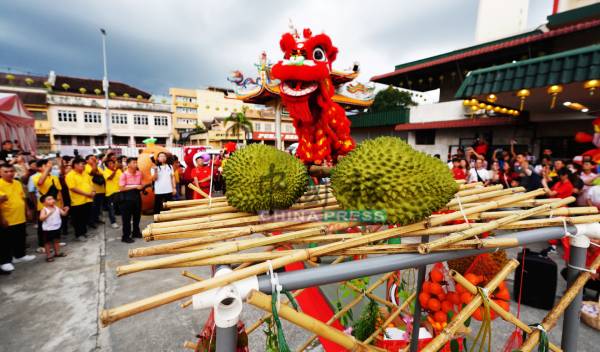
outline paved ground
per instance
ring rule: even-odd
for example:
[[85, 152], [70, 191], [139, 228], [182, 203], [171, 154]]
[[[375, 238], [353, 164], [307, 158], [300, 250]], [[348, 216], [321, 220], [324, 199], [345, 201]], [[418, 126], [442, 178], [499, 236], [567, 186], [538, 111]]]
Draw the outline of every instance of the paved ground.
[[[104, 307], [113, 307], [189, 283], [189, 279], [182, 277], [179, 269], [167, 269], [158, 271], [138, 273], [119, 278], [115, 274], [115, 267], [127, 262], [127, 250], [136, 246], [143, 246], [147, 244], [138, 240], [133, 246], [120, 243], [120, 231], [102, 227], [92, 232], [96, 235], [85, 243], [69, 241], [66, 251], [69, 257], [58, 259], [53, 263], [46, 263], [40, 254], [33, 262], [15, 265], [17, 269], [12, 275], [0, 277], [0, 351], [145, 351], [150, 352], [181, 351], [184, 340], [192, 340], [206, 318], [206, 312], [180, 308], [176, 303], [117, 322], [106, 329], [98, 325], [98, 311]], [[600, 333], [582, 324], [580, 331], [579, 351], [597, 351], [600, 343]], [[507, 337], [513, 329], [509, 324], [497, 319], [494, 323], [494, 351], [500, 351]], [[306, 332], [284, 322], [286, 336], [292, 348], [302, 343], [307, 336]], [[528, 323], [539, 322], [547, 312], [525, 306], [522, 310], [522, 320]], [[258, 331], [250, 336], [250, 343], [253, 351], [264, 351], [264, 334]], [[262, 314], [248, 306], [244, 312], [244, 321], [252, 323]], [[562, 327], [560, 323], [551, 334], [551, 340], [559, 344]], [[208, 278], [208, 271], [204, 269], [193, 269], [195, 274]], [[34, 228], [29, 228], [31, 246], [33, 246]], [[564, 290], [564, 283], [560, 277], [558, 295]], [[331, 286], [325, 290], [329, 296], [335, 291]], [[144, 225], [151, 219], [143, 218]], [[516, 311], [514, 301], [512, 309]]]

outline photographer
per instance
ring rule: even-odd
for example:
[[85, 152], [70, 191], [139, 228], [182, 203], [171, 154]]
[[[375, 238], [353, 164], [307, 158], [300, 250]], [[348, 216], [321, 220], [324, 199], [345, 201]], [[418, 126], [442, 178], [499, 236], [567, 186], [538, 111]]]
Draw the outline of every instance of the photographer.
[[122, 174], [119, 180], [120, 192], [120, 208], [122, 216], [122, 242], [127, 243], [133, 243], [135, 238], [142, 238], [141, 232], [139, 226], [141, 215], [141, 198], [140, 193], [144, 188], [142, 181], [142, 173], [138, 169], [137, 162], [137, 158], [131, 157], [127, 159], [127, 168]]

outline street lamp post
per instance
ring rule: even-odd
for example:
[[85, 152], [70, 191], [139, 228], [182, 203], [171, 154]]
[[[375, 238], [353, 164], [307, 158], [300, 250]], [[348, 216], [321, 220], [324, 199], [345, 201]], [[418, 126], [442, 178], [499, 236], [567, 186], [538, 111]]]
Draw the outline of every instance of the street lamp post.
[[107, 135], [107, 144], [109, 148], [112, 146], [112, 139], [110, 125], [109, 97], [109, 84], [107, 72], [106, 44], [106, 31], [101, 28], [100, 30], [102, 34], [102, 39], [103, 61], [104, 74], [103, 81], [103, 88], [105, 96], [105, 116]]

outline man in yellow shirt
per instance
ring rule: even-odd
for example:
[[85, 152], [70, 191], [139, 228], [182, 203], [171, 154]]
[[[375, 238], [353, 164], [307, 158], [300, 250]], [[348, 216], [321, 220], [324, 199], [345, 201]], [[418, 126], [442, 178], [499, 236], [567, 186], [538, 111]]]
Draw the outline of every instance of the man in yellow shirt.
[[85, 160], [78, 157], [73, 160], [72, 165], [73, 169], [66, 175], [65, 180], [66, 184], [69, 189], [69, 193], [71, 200], [71, 204], [70, 213], [75, 231], [76, 239], [80, 241], [87, 241], [87, 224], [90, 218], [92, 203], [95, 193], [93, 189], [91, 177], [85, 171]]
[[111, 227], [115, 229], [120, 228], [116, 222], [115, 212], [116, 198], [119, 193], [119, 180], [122, 174], [122, 170], [117, 167], [117, 163], [113, 158], [105, 160], [105, 167], [103, 171], [103, 175], [105, 179], [106, 200], [108, 207], [108, 211], [109, 219], [111, 223]]
[[105, 182], [102, 170], [98, 166], [98, 158], [94, 155], [86, 155], [86, 161], [85, 172], [89, 177], [92, 182], [93, 188], [95, 192], [90, 216], [90, 220], [88, 224], [91, 228], [96, 228], [96, 223], [105, 223], [100, 218], [102, 214], [102, 211], [105, 199]]
[[26, 255], [25, 251], [26, 243], [26, 219], [27, 211], [23, 187], [20, 181], [14, 179], [15, 175], [15, 170], [14, 166], [7, 164], [3, 164], [0, 168], [0, 256], [0, 273], [11, 273], [14, 269], [13, 262], [16, 263], [30, 261], [36, 258], [32, 255]]
[[[40, 198], [44, 195], [52, 195], [57, 201], [57, 206], [61, 208], [63, 207], [61, 192], [62, 188], [59, 178], [51, 174], [53, 164], [50, 159], [41, 159], [36, 162], [39, 172], [32, 176], [32, 182]], [[38, 237], [38, 246], [43, 247], [44, 245], [41, 222], [38, 218], [38, 229], [37, 233]], [[37, 206], [37, 212], [41, 211], [44, 207], [39, 198], [36, 200]]]

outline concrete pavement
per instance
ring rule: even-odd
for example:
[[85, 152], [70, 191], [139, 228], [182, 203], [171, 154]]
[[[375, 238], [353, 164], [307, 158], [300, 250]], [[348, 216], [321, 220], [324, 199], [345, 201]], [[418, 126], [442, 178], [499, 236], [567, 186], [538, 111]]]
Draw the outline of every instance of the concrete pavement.
[[[84, 243], [72, 241], [72, 233], [67, 241], [66, 258], [58, 258], [54, 263], [45, 263], [43, 255], [39, 255], [34, 262], [17, 264], [15, 272], [7, 276], [0, 276], [0, 352], [9, 351], [145, 351], [150, 352], [183, 351], [182, 345], [185, 340], [193, 341], [207, 317], [207, 311], [194, 311], [190, 308], [182, 309], [175, 303], [117, 322], [107, 328], [100, 328], [98, 321], [99, 309], [114, 307], [190, 283], [190, 280], [180, 275], [181, 269], [167, 269], [137, 273], [117, 278], [114, 268], [127, 262], [127, 249], [149, 244], [139, 240], [131, 246], [120, 242], [120, 230], [115, 230], [106, 225], [90, 232], [95, 235]], [[582, 324], [580, 330], [579, 351], [596, 351], [600, 341], [600, 333]], [[498, 319], [494, 321], [493, 330], [494, 351], [499, 351], [513, 329], [511, 325]], [[307, 337], [308, 333], [284, 321], [285, 334], [292, 349], [300, 345]], [[521, 319], [528, 324], [541, 321], [546, 311], [522, 306]], [[264, 351], [264, 334], [259, 329], [249, 336], [252, 351]], [[263, 314], [249, 306], [245, 306], [243, 316], [245, 323], [250, 324]], [[552, 342], [560, 344], [561, 323], [550, 334]], [[210, 277], [207, 268], [192, 268], [192, 272], [202, 277]], [[35, 229], [29, 228], [29, 241], [33, 249]], [[333, 285], [324, 290], [333, 300], [335, 292]], [[564, 291], [564, 281], [559, 276], [559, 295]], [[150, 217], [143, 217], [143, 226], [150, 221]], [[511, 258], [516, 255], [517, 250], [511, 250]], [[512, 311], [516, 312], [516, 304], [512, 302]], [[358, 310], [353, 316], [359, 316]]]

